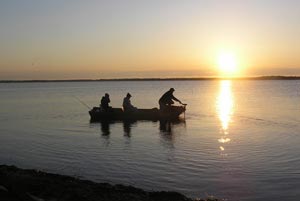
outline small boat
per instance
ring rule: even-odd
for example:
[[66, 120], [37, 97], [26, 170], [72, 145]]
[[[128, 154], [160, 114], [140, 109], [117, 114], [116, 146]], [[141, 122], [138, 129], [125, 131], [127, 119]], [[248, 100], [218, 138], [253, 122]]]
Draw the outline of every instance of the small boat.
[[158, 108], [148, 109], [138, 109], [134, 111], [126, 111], [126, 112], [121, 108], [110, 108], [109, 110], [105, 111], [99, 107], [95, 107], [91, 110], [89, 112], [91, 119], [92, 122], [106, 120], [151, 120], [155, 121], [160, 120], [171, 120], [178, 119], [181, 114], [185, 112], [186, 108], [186, 105], [182, 106], [171, 106], [163, 110], [157, 109]]

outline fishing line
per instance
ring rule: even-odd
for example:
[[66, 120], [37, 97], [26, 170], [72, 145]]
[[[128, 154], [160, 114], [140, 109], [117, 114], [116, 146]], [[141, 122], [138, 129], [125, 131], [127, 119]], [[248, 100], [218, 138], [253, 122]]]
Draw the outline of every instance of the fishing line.
[[86, 107], [91, 110], [91, 107], [89, 106], [78, 98], [79, 97], [73, 96], [74, 98]]

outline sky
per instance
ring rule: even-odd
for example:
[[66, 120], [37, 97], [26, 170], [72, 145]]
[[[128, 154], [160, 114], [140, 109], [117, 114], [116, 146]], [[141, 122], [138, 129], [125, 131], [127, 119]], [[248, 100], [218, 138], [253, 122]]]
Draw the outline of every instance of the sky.
[[221, 52], [233, 53], [236, 66], [235, 76], [280, 75], [300, 75], [300, 0], [167, 0], [59, 0], [44, 1], [38, 0], [0, 0], [0, 80], [25, 79], [83, 79], [141, 77], [199, 77], [222, 76], [218, 62]]

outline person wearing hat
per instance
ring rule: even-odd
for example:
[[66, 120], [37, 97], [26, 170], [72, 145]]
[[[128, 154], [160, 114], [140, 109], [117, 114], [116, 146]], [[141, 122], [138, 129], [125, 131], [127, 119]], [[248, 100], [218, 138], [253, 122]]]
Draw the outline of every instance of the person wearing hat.
[[132, 97], [130, 93], [127, 93], [126, 97], [123, 99], [123, 110], [126, 112], [131, 111], [135, 111], [138, 109], [132, 105], [131, 102], [130, 98]]
[[109, 94], [107, 93], [104, 94], [106, 95], [102, 97], [100, 107], [102, 110], [107, 111], [111, 108], [109, 105], [110, 101]]
[[159, 105], [161, 110], [162, 110], [172, 105], [173, 103], [174, 105], [174, 103], [173, 99], [174, 100], [180, 103], [181, 104], [183, 103], [178, 99], [175, 97], [174, 97], [173, 93], [175, 90], [174, 88], [170, 88], [167, 92], [165, 92], [159, 100]]

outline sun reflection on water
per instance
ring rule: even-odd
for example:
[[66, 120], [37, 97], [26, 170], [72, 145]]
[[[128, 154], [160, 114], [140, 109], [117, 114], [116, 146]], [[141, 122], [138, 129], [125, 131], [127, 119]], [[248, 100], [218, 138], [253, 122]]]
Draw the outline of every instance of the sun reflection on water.
[[[218, 142], [224, 144], [230, 142], [230, 138], [228, 137], [229, 131], [229, 124], [231, 120], [233, 113], [234, 102], [232, 93], [231, 88], [231, 81], [227, 80], [222, 80], [220, 83], [220, 90], [216, 103], [217, 112], [219, 119], [221, 123], [221, 127], [220, 132], [222, 136], [218, 139]], [[221, 151], [225, 151], [224, 145], [223, 145], [219, 147]]]

